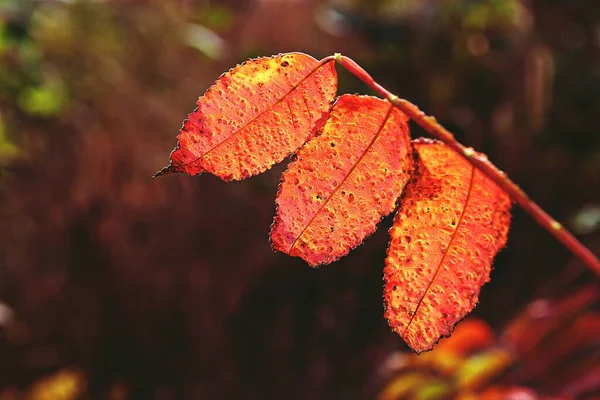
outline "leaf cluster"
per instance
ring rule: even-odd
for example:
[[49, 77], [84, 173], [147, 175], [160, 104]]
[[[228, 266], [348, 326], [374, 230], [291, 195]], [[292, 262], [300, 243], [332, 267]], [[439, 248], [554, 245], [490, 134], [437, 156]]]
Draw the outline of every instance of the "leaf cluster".
[[488, 280], [494, 255], [505, 245], [510, 221], [510, 199], [504, 191], [460, 155], [442, 143], [424, 139], [410, 140], [407, 116], [390, 102], [375, 97], [345, 94], [336, 98], [337, 80], [333, 57], [319, 61], [302, 53], [288, 53], [266, 58], [252, 59], [223, 74], [197, 103], [197, 109], [188, 116], [179, 133], [177, 146], [170, 156], [170, 162], [157, 176], [175, 173], [193, 175], [209, 172], [225, 180], [240, 180], [263, 172], [294, 152], [294, 160], [283, 174], [276, 199], [277, 209], [271, 232], [273, 249], [304, 259], [311, 267], [328, 264], [347, 254], [375, 230], [379, 221], [399, 207], [394, 221], [385, 269], [385, 315], [393, 329], [417, 352], [431, 349], [440, 337], [449, 335], [454, 327], [477, 303], [480, 287]]

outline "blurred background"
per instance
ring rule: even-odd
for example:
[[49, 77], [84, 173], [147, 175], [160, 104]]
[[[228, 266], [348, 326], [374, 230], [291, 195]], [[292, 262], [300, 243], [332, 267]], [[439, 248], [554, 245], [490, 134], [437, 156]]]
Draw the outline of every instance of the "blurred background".
[[[416, 358], [383, 319], [382, 276], [390, 217], [383, 220], [377, 232], [343, 260], [313, 271], [303, 261], [271, 252], [268, 238], [278, 180], [285, 164], [244, 182], [225, 183], [214, 177], [174, 175], [154, 180], [149, 178], [166, 164], [180, 125], [199, 97], [221, 73], [250, 57], [300, 50], [320, 58], [338, 51], [355, 59], [387, 88], [433, 114], [465, 144], [483, 152], [596, 253], [600, 251], [600, 2], [589, 0], [221, 0], [62, 0], [0, 0], [0, 399], [363, 399], [522, 398], [597, 398], [600, 393], [600, 296], [595, 277], [516, 206], [508, 246], [497, 256], [491, 282], [484, 286], [475, 313], [459, 325], [455, 339], [442, 340], [436, 350]], [[371, 93], [361, 83], [339, 68], [340, 92]], [[413, 125], [413, 138], [423, 134]]]

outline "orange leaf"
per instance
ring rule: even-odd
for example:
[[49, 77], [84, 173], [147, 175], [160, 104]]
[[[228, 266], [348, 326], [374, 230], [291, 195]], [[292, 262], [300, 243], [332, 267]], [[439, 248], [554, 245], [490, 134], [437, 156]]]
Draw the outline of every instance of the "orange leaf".
[[189, 115], [178, 135], [178, 144], [170, 157], [171, 163], [156, 175], [162, 175], [177, 172], [195, 175], [205, 171], [215, 174], [225, 180], [238, 180], [263, 172], [286, 157], [314, 135], [326, 118], [337, 89], [337, 78], [333, 60], [322, 62], [302, 53], [288, 53], [266, 58], [252, 59], [222, 75], [216, 82], [197, 102], [197, 109]]
[[435, 351], [429, 354], [443, 354], [443, 350], [464, 356], [474, 353], [494, 344], [495, 340], [494, 334], [492, 330], [484, 321], [472, 317], [467, 319], [457, 327], [450, 339], [439, 344]]
[[489, 278], [493, 257], [505, 245], [509, 226], [511, 201], [506, 193], [465, 159], [444, 144], [427, 140], [418, 140], [414, 145], [420, 159], [417, 176], [408, 184], [393, 226], [390, 230], [391, 240], [384, 270], [385, 280], [384, 298], [386, 307], [385, 315], [390, 325], [416, 353], [431, 349], [440, 337], [449, 335], [455, 324], [473, 309], [478, 299], [480, 288]]
[[[476, 399], [481, 400], [496, 400], [519, 399], [539, 400], [544, 399], [548, 400], [550, 398], [540, 396], [533, 390], [527, 387], [513, 386], [506, 385], [506, 386], [494, 385], [486, 388], [482, 391], [473, 396], [466, 395], [458, 397], [458, 400]], [[556, 397], [551, 398], [555, 400], [565, 400], [564, 398]]]
[[413, 162], [406, 116], [386, 101], [369, 96], [343, 95], [336, 102], [327, 121], [320, 134], [298, 151], [297, 158], [283, 175], [276, 201], [278, 207], [271, 234], [274, 248], [290, 255], [301, 257], [312, 266], [330, 263], [345, 255], [374, 231], [381, 217], [391, 213], [411, 173]]

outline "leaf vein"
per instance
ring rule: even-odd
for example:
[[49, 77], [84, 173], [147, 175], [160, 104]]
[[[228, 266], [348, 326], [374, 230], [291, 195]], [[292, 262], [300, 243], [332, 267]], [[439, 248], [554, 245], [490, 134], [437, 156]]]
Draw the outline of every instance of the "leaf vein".
[[322, 210], [334, 196], [348, 178], [353, 172], [363, 159], [368, 153], [383, 130], [389, 119], [392, 113], [394, 107], [391, 103], [390, 106], [378, 130], [369, 144], [363, 152], [359, 158], [350, 169], [338, 185], [318, 209], [303, 229], [299, 235], [295, 238], [290, 247], [288, 253], [289, 254], [292, 250], [298, 241]]
[[320, 69], [329, 63], [334, 61], [327, 58], [325, 62], [320, 61], [312, 70], [297, 83], [292, 87], [280, 98], [276, 100], [273, 104], [266, 108], [244, 125], [225, 138], [223, 140], [207, 151], [193, 160], [186, 163], [180, 165], [180, 167], [184, 167], [197, 162], [210, 153], [216, 149], [243, 130], [250, 126], [257, 120], [265, 113], [273, 109], [277, 105], [283, 101], [287, 96], [295, 90], [305, 81]]
[[411, 317], [404, 330], [401, 336], [404, 338], [406, 333], [410, 327], [422, 303], [430, 290], [433, 283], [436, 279], [443, 265], [447, 255], [451, 248], [456, 235], [460, 228], [464, 219], [465, 211], [469, 203], [472, 191], [474, 179], [475, 168], [471, 165], [471, 173], [469, 185], [466, 198], [464, 204], [462, 211], [455, 229], [446, 248], [446, 251], [443, 255], [438, 265], [434, 275], [430, 281], [426, 289], [421, 297], [418, 302], [416, 307], [412, 313]]

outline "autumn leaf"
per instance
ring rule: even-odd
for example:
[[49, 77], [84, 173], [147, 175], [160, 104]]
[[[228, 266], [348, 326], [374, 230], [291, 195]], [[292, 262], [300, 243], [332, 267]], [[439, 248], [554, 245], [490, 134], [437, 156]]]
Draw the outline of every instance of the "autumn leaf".
[[[382, 367], [378, 369], [378, 375], [387, 380], [376, 399], [380, 400], [409, 399], [442, 399], [457, 398], [468, 393], [473, 395], [473, 399], [478, 398], [474, 392], [488, 382], [506, 362], [508, 352], [502, 349], [496, 348], [496, 339], [491, 328], [483, 321], [472, 318], [468, 318], [458, 325], [451, 338], [439, 344], [434, 351], [424, 354], [418, 355], [402, 352], [392, 353]], [[432, 391], [436, 391], [436, 395], [432, 395]]]
[[465, 356], [480, 351], [493, 344], [495, 340], [493, 331], [484, 321], [474, 318], [469, 318], [458, 325], [451, 338], [446, 341], [441, 342], [436, 348], [436, 352], [427, 353], [433, 355], [447, 352]]
[[197, 109], [189, 115], [179, 133], [177, 146], [170, 156], [170, 164], [156, 175], [162, 175], [179, 172], [194, 175], [207, 171], [226, 180], [239, 180], [262, 172], [281, 161], [313, 136], [326, 119], [337, 89], [337, 78], [333, 60], [320, 61], [301, 53], [287, 53], [267, 58], [252, 59], [222, 75], [197, 102]]
[[513, 377], [529, 383], [535, 383], [548, 391], [568, 393], [578, 399], [586, 393], [600, 390], [600, 370], [597, 354], [593, 353], [600, 347], [600, 314], [594, 309], [600, 299], [600, 287], [593, 282], [577, 288], [570, 293], [559, 298], [538, 299], [530, 304], [506, 326], [500, 340], [519, 357], [519, 371], [514, 373]]
[[[547, 399], [549, 398], [540, 396], [533, 390], [527, 387], [504, 385], [506, 386], [498, 385], [493, 385], [475, 395], [471, 395], [459, 396], [457, 400], [471, 400], [475, 399], [484, 400], [496, 400], [519, 399], [525, 399], [538, 400]], [[555, 397], [551, 398], [555, 400], [566, 400], [565, 398]]]
[[298, 151], [297, 158], [283, 174], [276, 201], [277, 209], [271, 234], [272, 242], [275, 249], [293, 256], [301, 257], [311, 266], [330, 263], [346, 254], [373, 232], [381, 218], [394, 210], [397, 200], [410, 176], [413, 165], [412, 153], [406, 116], [386, 101], [371, 96], [343, 95], [336, 102], [327, 121], [319, 135], [310, 141]]
[[82, 372], [74, 369], [63, 369], [51, 375], [40, 379], [34, 383], [29, 391], [24, 397], [28, 400], [72, 400], [81, 398], [85, 390], [86, 380]]
[[488, 281], [493, 257], [505, 245], [509, 226], [511, 201], [506, 193], [465, 159], [444, 144], [427, 140], [418, 140], [413, 143], [419, 158], [418, 172], [407, 186], [398, 213], [390, 230], [391, 239], [384, 270], [385, 280], [384, 298], [386, 307], [385, 315], [390, 325], [416, 353], [431, 349], [441, 336], [449, 336], [455, 324], [471, 311], [477, 302], [481, 286]]
[[577, 318], [589, 307], [600, 300], [600, 288], [593, 283], [580, 288], [559, 300], [543, 299], [531, 304], [520, 313], [504, 330], [501, 338], [520, 354], [527, 355], [534, 353], [552, 332], [556, 332], [565, 326], [572, 326]]

